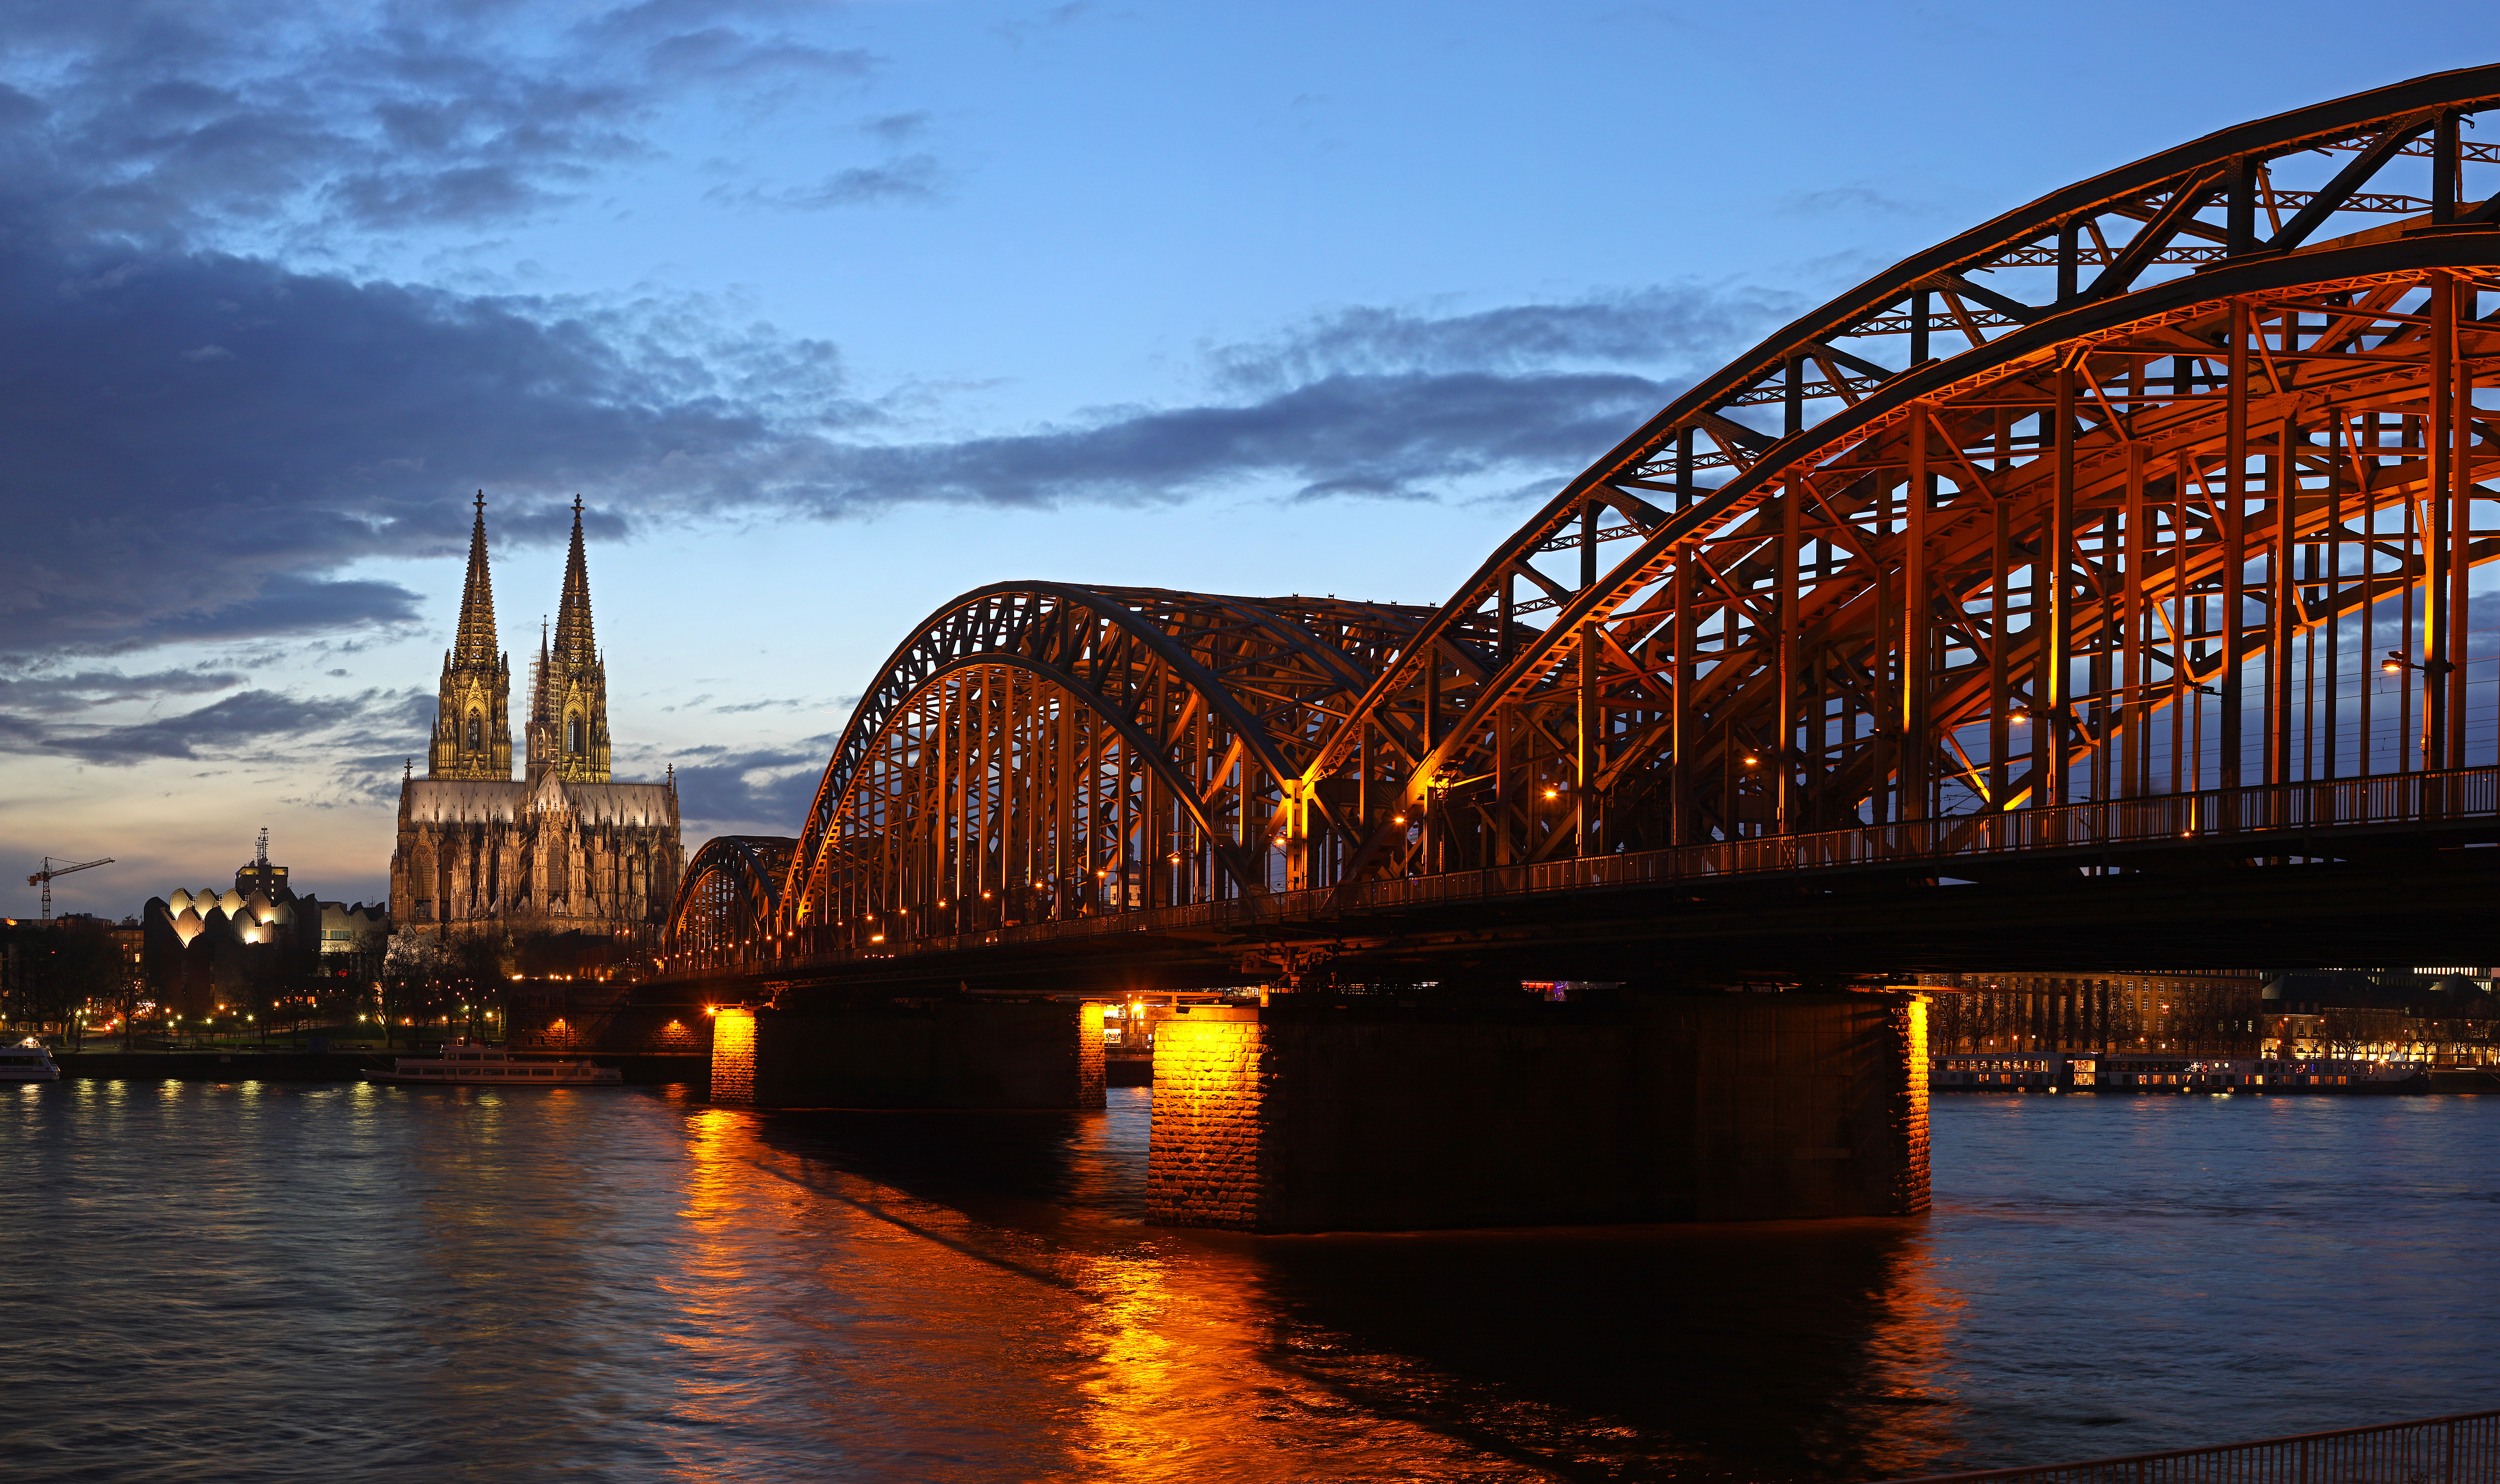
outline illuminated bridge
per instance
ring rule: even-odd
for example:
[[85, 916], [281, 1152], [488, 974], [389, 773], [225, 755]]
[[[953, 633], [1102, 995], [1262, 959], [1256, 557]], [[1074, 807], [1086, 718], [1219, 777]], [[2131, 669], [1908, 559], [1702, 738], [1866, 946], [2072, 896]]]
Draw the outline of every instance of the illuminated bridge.
[[782, 997], [801, 987], [936, 993], [1205, 985], [1490, 987], [1530, 977], [1647, 983], [1822, 980], [1949, 968], [2491, 961], [2500, 835], [2500, 655], [2471, 573], [2499, 552], [2500, 371], [2500, 147], [2471, 137], [2500, 97], [2500, 66], [2440, 74], [2226, 130], [2050, 194], [1913, 256], [1783, 329], [1694, 386], [1553, 496], [1438, 608], [1011, 581], [964, 594], [909, 633], [860, 704], [793, 839], [714, 841], [689, 865], [656, 977]]
[[1615, 978], [1665, 957], [1736, 971], [1914, 970], [2043, 955], [2154, 962], [2486, 951], [2482, 857], [2448, 848], [2500, 839], [2495, 648], [2472, 622], [2471, 569], [2499, 553], [2500, 355], [2500, 147], [2468, 136], [2500, 96], [2500, 67], [2443, 74], [2228, 130], [2058, 191], [1915, 256], [1777, 333], [1668, 407], [1553, 497], [1439, 608], [1009, 582], [965, 594], [906, 637], [852, 718], [794, 841], [719, 841], [690, 866], [665, 971], [1027, 982], [1051, 966], [1176, 983], [1425, 978], [1538, 965], [1557, 974]]

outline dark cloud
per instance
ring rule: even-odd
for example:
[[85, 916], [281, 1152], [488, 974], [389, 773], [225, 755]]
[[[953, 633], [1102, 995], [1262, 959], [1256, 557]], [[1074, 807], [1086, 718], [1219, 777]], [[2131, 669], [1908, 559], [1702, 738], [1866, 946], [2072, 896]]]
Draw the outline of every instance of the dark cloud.
[[747, 104], [775, 88], [859, 81], [877, 66], [865, 49], [821, 46], [790, 32], [788, 8], [766, 3], [636, 4], [581, 12], [546, 6], [394, 6], [379, 23], [361, 11], [280, 10], [232, 0], [39, 0], [11, 8], [9, 56], [0, 65], [0, 149], [20, 188], [42, 191], [73, 227], [165, 240], [225, 222], [264, 227], [270, 218], [370, 229], [510, 220], [580, 192], [598, 170], [653, 152], [646, 135], [660, 112], [695, 94], [731, 90]]
[[69, 714], [106, 705], [152, 701], [162, 697], [212, 693], [241, 684], [246, 676], [236, 672], [203, 667], [129, 675], [115, 670], [86, 670], [65, 673], [39, 672], [16, 676], [0, 676], [0, 711]]
[[789, 497], [830, 514], [877, 503], [915, 500], [1041, 506], [1075, 500], [1129, 502], [1174, 500], [1250, 481], [1285, 480], [1293, 497], [1410, 497], [1435, 493], [1442, 483], [1507, 469], [1564, 471], [1603, 448], [1672, 395], [1676, 384], [1623, 373], [1519, 376], [1410, 374], [1332, 377], [1247, 404], [1123, 411], [1082, 426], [944, 443], [825, 450], [810, 477], [793, 482]]
[[459, 492], [488, 486], [507, 539], [559, 536], [564, 496], [589, 490], [607, 534], [622, 532], [616, 504], [648, 503], [663, 484], [690, 495], [755, 491], [744, 466], [778, 440], [769, 397], [741, 394], [746, 381], [770, 379], [778, 397], [813, 397], [820, 420], [841, 405], [830, 347], [786, 345], [707, 356], [687, 328], [545, 302], [462, 298], [417, 288], [288, 273], [265, 263], [219, 255], [49, 253], [27, 234], [0, 234], [0, 429], [12, 447], [12, 478], [0, 491], [0, 516], [42, 537], [0, 550], [0, 652], [107, 650], [159, 642], [332, 631], [414, 617], [413, 595], [391, 582], [334, 577], [336, 568], [366, 555], [459, 550], [467, 526]]
[[676, 754], [675, 774], [682, 818], [690, 835], [701, 836], [725, 833], [789, 833], [810, 806], [823, 770], [839, 738], [831, 732], [784, 746], [741, 750], [712, 745]]
[[931, 125], [932, 115], [923, 110], [883, 115], [868, 120], [860, 125], [861, 131], [895, 147], [903, 146], [923, 135]]
[[181, 714], [120, 726], [98, 728], [59, 728], [36, 739], [20, 738], [20, 743], [64, 752], [94, 764], [126, 765], [156, 758], [189, 759], [241, 752], [263, 752], [304, 742], [313, 735], [369, 718], [378, 711], [388, 714], [406, 710], [402, 693], [374, 691], [351, 697], [301, 697], [256, 689], [241, 692]]
[[[1466, 498], [1564, 477], [1784, 307], [1749, 294], [1688, 287], [1482, 311], [1348, 308], [1254, 343], [1206, 348], [1207, 393], [1192, 403], [1102, 410], [988, 436], [915, 441], [892, 410], [853, 394], [834, 346], [729, 324], [721, 308], [694, 298], [609, 303], [471, 294], [306, 272], [211, 247], [220, 221], [337, 219], [373, 227], [521, 215], [643, 151], [651, 114], [708, 79], [742, 98], [773, 78], [854, 82], [875, 66], [867, 53], [793, 40], [775, 4], [664, 0], [574, 13], [480, 6], [395, 12], [386, 26], [206, 0], [100, 0], [17, 7], [0, 78], [0, 426], [12, 454], [0, 516], [28, 537], [0, 551], [0, 657], [96, 655], [187, 641], [224, 643], [400, 626], [420, 618], [411, 590], [353, 571], [366, 558], [459, 554], [470, 489], [486, 488], [499, 542], [560, 540], [571, 494], [588, 495], [593, 535], [615, 540], [654, 515], [759, 509], [833, 518], [912, 500], [985, 505], [1170, 501], [1235, 488], [1298, 500]], [[914, 152], [756, 201], [806, 208], [928, 200], [944, 182], [936, 157]], [[862, 126], [897, 149], [928, 128], [926, 115], [898, 112]], [[1084, 9], [1069, 5], [1036, 19], [1065, 25]]]
[[1518, 305], [1453, 314], [1434, 314], [1409, 310], [1358, 307], [1324, 315], [1265, 341], [1214, 348], [1209, 353], [1223, 386], [1240, 393], [1267, 393], [1337, 376], [1527, 372], [1564, 368], [1702, 369], [1803, 306], [1786, 296], [1758, 290], [1723, 290], [1687, 285], [1595, 297], [1572, 303]]

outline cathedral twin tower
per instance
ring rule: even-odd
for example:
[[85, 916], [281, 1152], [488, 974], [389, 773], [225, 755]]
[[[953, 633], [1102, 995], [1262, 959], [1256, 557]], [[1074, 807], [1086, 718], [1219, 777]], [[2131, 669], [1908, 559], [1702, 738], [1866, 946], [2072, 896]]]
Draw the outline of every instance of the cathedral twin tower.
[[455, 643], [444, 658], [427, 775], [403, 781], [398, 844], [392, 860], [392, 916], [400, 928], [595, 933], [654, 941], [683, 867], [674, 783], [611, 782], [604, 662], [595, 644], [578, 498], [556, 624], [533, 667], [523, 779], [513, 781], [509, 661], [498, 646], [480, 493]]

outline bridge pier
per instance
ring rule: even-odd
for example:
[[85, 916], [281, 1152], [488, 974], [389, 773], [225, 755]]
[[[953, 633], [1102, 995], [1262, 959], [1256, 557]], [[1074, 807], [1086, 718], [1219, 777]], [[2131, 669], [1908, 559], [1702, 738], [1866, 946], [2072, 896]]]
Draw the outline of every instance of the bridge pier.
[[798, 1008], [724, 1006], [715, 1016], [708, 1098], [716, 1104], [771, 1107], [824, 1106], [890, 1108], [1084, 1108], [1104, 1106], [1101, 1006], [1058, 1002], [947, 1001]]
[[1924, 1001], [1914, 995], [1729, 995], [1643, 999], [1622, 1006], [1530, 1004], [1513, 1008], [1195, 1007], [1163, 1023], [1157, 1038], [1148, 1219], [1160, 1224], [1272, 1233], [1908, 1214], [1927, 1205]]

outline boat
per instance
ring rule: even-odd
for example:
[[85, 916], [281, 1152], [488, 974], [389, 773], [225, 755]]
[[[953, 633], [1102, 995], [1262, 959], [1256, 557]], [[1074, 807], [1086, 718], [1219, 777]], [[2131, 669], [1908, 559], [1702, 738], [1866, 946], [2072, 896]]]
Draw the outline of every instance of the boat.
[[60, 1073], [48, 1049], [38, 1039], [28, 1037], [16, 1045], [0, 1047], [0, 1082], [23, 1082], [58, 1080]]
[[517, 1059], [505, 1048], [463, 1039], [450, 1042], [434, 1054], [395, 1058], [392, 1071], [370, 1070], [368, 1078], [394, 1082], [529, 1087], [620, 1085], [621, 1073], [616, 1068], [601, 1067], [585, 1059]]

